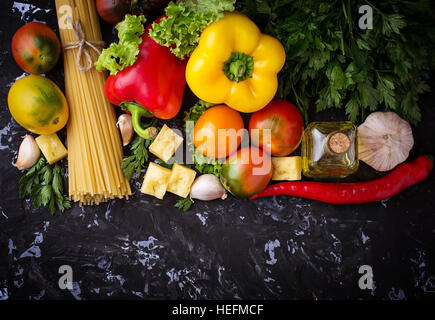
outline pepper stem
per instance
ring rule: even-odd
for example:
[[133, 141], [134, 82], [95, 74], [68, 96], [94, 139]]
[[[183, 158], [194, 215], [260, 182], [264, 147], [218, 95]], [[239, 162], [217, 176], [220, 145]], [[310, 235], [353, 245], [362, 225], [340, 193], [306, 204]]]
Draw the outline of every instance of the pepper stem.
[[141, 137], [147, 140], [151, 140], [155, 138], [156, 134], [155, 133], [156, 129], [153, 127], [143, 128], [141, 122], [142, 117], [153, 117], [152, 111], [151, 112], [140, 105], [134, 102], [122, 102], [121, 105], [122, 110], [130, 112], [132, 116], [132, 123], [134, 131]]
[[223, 71], [229, 80], [233, 81], [240, 82], [248, 78], [251, 78], [253, 73], [253, 57], [249, 56], [242, 52], [232, 52], [230, 58], [224, 63]]

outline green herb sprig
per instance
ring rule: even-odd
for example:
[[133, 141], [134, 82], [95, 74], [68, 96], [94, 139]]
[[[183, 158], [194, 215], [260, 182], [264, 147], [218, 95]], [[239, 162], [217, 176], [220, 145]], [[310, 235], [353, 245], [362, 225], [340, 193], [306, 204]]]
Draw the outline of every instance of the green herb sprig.
[[[136, 134], [133, 140], [130, 145], [130, 150], [132, 154], [124, 157], [121, 166], [125, 177], [130, 181], [134, 173], [138, 176], [140, 175], [142, 169], [145, 168], [149, 158], [149, 153], [148, 149], [151, 144], [153, 140], [144, 139]], [[143, 124], [143, 128], [147, 128], [153, 126], [155, 127], [157, 123], [157, 119], [152, 119], [148, 124]]]
[[194, 147], [193, 153], [193, 157], [196, 170], [197, 170], [202, 174], [213, 174], [219, 177], [222, 169], [222, 163], [223, 161], [209, 157], [203, 155], [198, 149]]
[[[413, 2], [400, 0], [371, 2], [360, 0], [327, 1], [283, 0], [240, 0], [243, 11], [267, 32], [277, 37], [284, 45], [287, 57], [285, 66], [279, 75], [279, 84], [278, 97], [292, 100], [297, 105], [307, 122], [309, 109], [315, 106], [317, 112], [332, 108], [344, 109], [348, 119], [355, 122], [363, 120], [370, 113], [377, 110], [392, 110], [411, 123], [416, 124], [422, 119], [418, 103], [418, 96], [429, 89], [421, 76], [421, 71], [429, 68], [429, 53], [434, 51], [435, 25], [433, 19], [434, 9], [427, 0], [422, 0]], [[358, 8], [363, 5], [370, 5], [373, 10], [373, 29], [362, 30], [359, 26], [359, 20], [362, 15], [358, 13]], [[426, 19], [421, 13], [426, 12]]]
[[44, 156], [41, 156], [38, 162], [32, 167], [28, 171], [19, 181], [19, 195], [21, 199], [28, 197], [31, 199], [33, 206], [37, 209], [43, 206], [47, 207], [50, 213], [53, 215], [57, 209], [62, 212], [71, 208], [71, 204], [68, 196], [64, 194], [64, 186], [63, 188], [65, 174], [64, 171], [58, 163], [52, 165], [48, 164]]
[[180, 199], [179, 199], [174, 206], [175, 207], [179, 209], [184, 211], [185, 212], [189, 210], [190, 210], [191, 206], [193, 205], [193, 201], [188, 197]]
[[152, 140], [147, 140], [137, 135], [136, 135], [131, 144], [130, 148], [132, 155], [124, 157], [121, 165], [121, 169], [122, 169], [125, 177], [130, 181], [135, 172], [138, 177], [140, 174], [142, 169], [146, 167], [147, 161], [148, 163], [149, 153], [148, 149], [152, 142]]

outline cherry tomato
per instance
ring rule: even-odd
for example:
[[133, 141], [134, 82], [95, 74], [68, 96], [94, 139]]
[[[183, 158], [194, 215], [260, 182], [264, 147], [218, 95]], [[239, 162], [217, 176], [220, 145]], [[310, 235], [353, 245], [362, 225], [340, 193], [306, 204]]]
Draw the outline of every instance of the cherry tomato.
[[37, 74], [46, 73], [54, 67], [58, 61], [60, 53], [60, 43], [58, 38], [51, 28], [44, 23], [36, 22], [30, 22], [18, 29], [12, 39], [12, 53], [15, 60], [20, 67], [25, 71], [32, 74]]
[[194, 127], [194, 144], [196, 148], [206, 156], [214, 158], [224, 158], [233, 153], [237, 150], [241, 143], [244, 131], [244, 126], [242, 118], [238, 112], [225, 105], [220, 105], [209, 108], [201, 115]]
[[239, 197], [249, 197], [262, 191], [267, 186], [271, 179], [272, 175], [272, 167], [270, 155], [268, 153], [257, 147], [247, 147], [239, 150], [234, 154], [228, 158], [222, 166], [220, 178], [222, 184], [232, 195]]
[[[252, 114], [249, 123], [249, 130], [252, 141], [257, 145], [269, 151], [274, 156], [286, 156], [293, 152], [300, 144], [304, 128], [303, 118], [297, 108], [290, 102], [283, 100], [273, 100], [264, 108]], [[270, 129], [270, 145], [263, 145], [268, 142], [264, 130], [265, 129]]]

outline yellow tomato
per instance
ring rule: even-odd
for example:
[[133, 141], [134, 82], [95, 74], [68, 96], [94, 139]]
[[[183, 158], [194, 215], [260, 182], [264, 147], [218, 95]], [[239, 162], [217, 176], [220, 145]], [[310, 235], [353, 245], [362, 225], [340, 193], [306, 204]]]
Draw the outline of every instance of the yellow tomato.
[[68, 104], [64, 95], [57, 85], [52, 81], [44, 77], [36, 75], [29, 75], [18, 80], [13, 84], [8, 94], [8, 103], [9, 109], [14, 119], [22, 126], [26, 129], [34, 133], [47, 135], [55, 133], [64, 127], [68, 120], [69, 114]]

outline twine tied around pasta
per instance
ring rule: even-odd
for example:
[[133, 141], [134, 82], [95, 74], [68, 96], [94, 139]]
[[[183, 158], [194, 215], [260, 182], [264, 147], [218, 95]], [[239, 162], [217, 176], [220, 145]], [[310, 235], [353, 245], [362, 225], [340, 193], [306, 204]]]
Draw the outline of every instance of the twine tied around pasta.
[[[70, 23], [78, 41], [66, 43], [63, 47], [66, 51], [67, 50], [79, 48], [77, 55], [77, 65], [81, 71], [86, 71], [90, 70], [93, 66], [93, 62], [90, 54], [87, 47], [88, 46], [99, 54], [102, 52], [95, 46], [104, 46], [104, 41], [90, 41], [86, 40], [84, 32], [81, 23], [80, 19], [76, 19], [75, 27], [72, 20], [70, 16], [67, 17], [69, 23]], [[83, 66], [81, 62], [81, 56], [84, 54], [88, 62], [87, 66]]]

